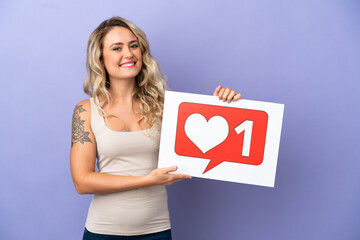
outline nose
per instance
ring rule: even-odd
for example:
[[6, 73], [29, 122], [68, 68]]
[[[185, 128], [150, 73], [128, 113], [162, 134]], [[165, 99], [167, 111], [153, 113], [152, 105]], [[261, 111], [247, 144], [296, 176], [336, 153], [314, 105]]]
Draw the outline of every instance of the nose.
[[126, 58], [132, 58], [133, 56], [133, 54], [130, 48], [128, 47], [124, 47], [123, 50], [123, 56]]

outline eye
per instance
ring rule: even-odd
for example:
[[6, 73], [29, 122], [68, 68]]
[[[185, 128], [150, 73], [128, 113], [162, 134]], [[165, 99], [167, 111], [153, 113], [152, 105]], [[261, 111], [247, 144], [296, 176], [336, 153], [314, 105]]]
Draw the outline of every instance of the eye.
[[115, 51], [120, 51], [121, 49], [121, 47], [117, 47], [112, 49]]
[[135, 49], [139, 47], [138, 44], [134, 44], [130, 46], [130, 47]]

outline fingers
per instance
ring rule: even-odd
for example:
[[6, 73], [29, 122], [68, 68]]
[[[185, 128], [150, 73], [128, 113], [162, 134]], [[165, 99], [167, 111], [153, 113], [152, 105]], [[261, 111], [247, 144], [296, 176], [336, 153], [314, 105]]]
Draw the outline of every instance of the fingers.
[[220, 84], [215, 90], [213, 94], [213, 96], [218, 96], [220, 89], [221, 91], [222, 85]]
[[186, 179], [190, 179], [193, 178], [189, 175], [183, 174], [170, 174], [172, 175], [172, 179], [164, 185], [170, 185], [176, 182], [178, 182]]
[[185, 174], [175, 174], [177, 179], [181, 179], [179, 180], [186, 179], [191, 179], [192, 177], [192, 176]]
[[163, 168], [159, 168], [160, 171], [164, 173], [166, 173], [173, 172], [177, 170], [177, 166], [174, 165], [174, 166], [167, 167]]
[[226, 96], [226, 101], [230, 103], [233, 98], [234, 100], [234, 97], [236, 94], [235, 90], [231, 90], [227, 97]]
[[[177, 179], [183, 180], [181, 179], [187, 179], [191, 178], [191, 176], [186, 174], [171, 174], [171, 176]], [[174, 166], [169, 167], [165, 168], [163, 168], [165, 171], [165, 173], [173, 172], [177, 170], [178, 168], [178, 167], [174, 165]]]
[[[236, 92], [234, 89], [232, 89], [225, 87], [224, 86], [224, 89], [220, 84], [218, 88], [217, 86], [216, 90], [215, 88], [214, 96], [218, 96], [219, 100], [223, 100], [224, 102], [226, 101], [230, 103], [231, 101], [235, 101], [241, 99], [241, 94]], [[219, 88], [220, 86], [221, 86], [221, 88]], [[216, 92], [217, 95], [215, 95]]]
[[171, 185], [172, 183], [180, 181], [185, 179], [189, 179], [193, 178], [189, 175], [185, 174], [182, 174], [170, 173], [175, 171], [179, 168], [176, 166], [171, 166], [169, 167], [159, 168], [154, 170], [148, 175], [147, 176], [148, 181], [153, 185]]
[[227, 99], [229, 95], [232, 92], [230, 91], [234, 91], [236, 93], [235, 91], [231, 89], [226, 87], [227, 88], [222, 88], [219, 92], [218, 97], [220, 100], [227, 101]]
[[242, 98], [242, 95], [239, 93], [235, 95], [233, 99], [234, 101], [238, 100]]

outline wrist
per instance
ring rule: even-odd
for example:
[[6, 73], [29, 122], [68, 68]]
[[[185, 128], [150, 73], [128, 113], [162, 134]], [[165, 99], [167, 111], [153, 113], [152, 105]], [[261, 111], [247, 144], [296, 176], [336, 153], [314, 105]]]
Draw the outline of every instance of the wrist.
[[142, 177], [142, 182], [143, 180], [144, 185], [148, 187], [156, 185], [154, 179], [154, 177], [150, 174]]

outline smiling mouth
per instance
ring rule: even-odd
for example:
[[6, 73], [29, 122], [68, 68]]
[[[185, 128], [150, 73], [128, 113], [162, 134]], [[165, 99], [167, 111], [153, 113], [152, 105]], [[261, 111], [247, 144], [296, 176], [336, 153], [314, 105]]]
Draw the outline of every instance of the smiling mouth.
[[132, 62], [130, 63], [125, 63], [120, 65], [120, 67], [131, 67], [135, 66], [136, 62]]

